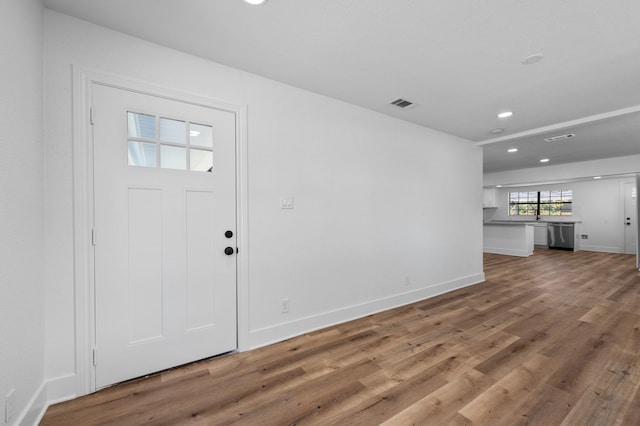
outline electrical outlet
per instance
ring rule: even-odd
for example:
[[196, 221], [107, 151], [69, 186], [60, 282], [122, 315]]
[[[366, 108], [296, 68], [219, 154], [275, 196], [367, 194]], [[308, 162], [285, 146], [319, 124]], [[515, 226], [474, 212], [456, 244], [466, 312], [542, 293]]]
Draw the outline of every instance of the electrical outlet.
[[12, 422], [14, 415], [13, 410], [14, 412], [14, 401], [15, 389], [13, 389], [6, 395], [5, 402], [5, 423], [9, 423]]
[[588, 239], [588, 235], [586, 234], [581, 234], [581, 239]]
[[288, 313], [289, 311], [289, 299], [282, 299], [281, 302], [281, 313]]
[[411, 277], [407, 275], [405, 278], [405, 286], [409, 286], [411, 283]]

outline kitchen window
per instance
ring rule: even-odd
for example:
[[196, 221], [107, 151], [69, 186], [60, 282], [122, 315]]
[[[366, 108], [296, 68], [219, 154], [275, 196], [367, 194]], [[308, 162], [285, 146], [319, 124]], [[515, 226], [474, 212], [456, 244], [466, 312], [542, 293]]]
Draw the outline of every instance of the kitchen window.
[[572, 216], [572, 190], [550, 190], [545, 191], [511, 192], [509, 195], [509, 216]]

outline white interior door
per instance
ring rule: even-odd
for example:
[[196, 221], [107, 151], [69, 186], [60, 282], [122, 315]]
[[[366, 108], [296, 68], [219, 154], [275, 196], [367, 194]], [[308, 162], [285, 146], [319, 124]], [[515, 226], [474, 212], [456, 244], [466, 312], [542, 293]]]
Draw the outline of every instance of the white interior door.
[[95, 266], [96, 384], [97, 388], [232, 350], [237, 347], [236, 288], [236, 266], [235, 117], [234, 113], [95, 84], [92, 89], [94, 160]]
[[637, 230], [637, 191], [636, 184], [632, 182], [624, 183], [625, 214], [624, 220], [625, 234], [625, 253], [636, 254]]

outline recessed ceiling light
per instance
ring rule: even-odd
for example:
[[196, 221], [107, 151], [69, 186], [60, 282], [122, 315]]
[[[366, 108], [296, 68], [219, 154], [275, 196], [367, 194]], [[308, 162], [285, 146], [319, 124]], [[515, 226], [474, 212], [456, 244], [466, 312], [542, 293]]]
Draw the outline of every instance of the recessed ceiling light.
[[599, 179], [602, 179], [602, 177], [600, 176], [596, 176], [592, 178], [597, 180]]
[[264, 5], [269, 0], [243, 0], [247, 3], [251, 5]]
[[528, 56], [524, 58], [521, 62], [521, 64], [526, 65], [528, 65], [536, 63], [541, 61], [544, 57], [544, 55], [540, 53], [536, 53]]
[[550, 161], [550, 159], [546, 158], [544, 158], [540, 160], [541, 163], [545, 163]]
[[499, 113], [498, 116], [500, 118], [507, 118], [512, 116], [513, 114], [513, 112], [511, 111], [504, 111], [506, 112]]
[[508, 149], [508, 151], [509, 153], [513, 153], [518, 152], [518, 148], [512, 148]]

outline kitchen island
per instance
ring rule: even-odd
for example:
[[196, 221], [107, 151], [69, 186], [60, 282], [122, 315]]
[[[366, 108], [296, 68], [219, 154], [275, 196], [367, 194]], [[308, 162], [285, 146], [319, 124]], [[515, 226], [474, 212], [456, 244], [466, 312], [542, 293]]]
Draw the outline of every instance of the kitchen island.
[[490, 221], [483, 223], [483, 251], [489, 253], [526, 257], [532, 255], [534, 250], [534, 222], [510, 221]]

